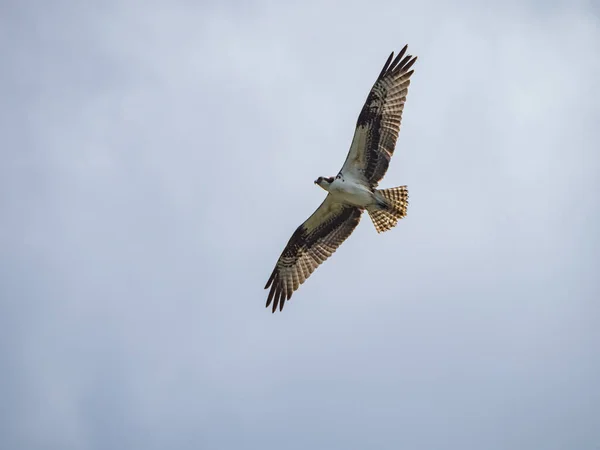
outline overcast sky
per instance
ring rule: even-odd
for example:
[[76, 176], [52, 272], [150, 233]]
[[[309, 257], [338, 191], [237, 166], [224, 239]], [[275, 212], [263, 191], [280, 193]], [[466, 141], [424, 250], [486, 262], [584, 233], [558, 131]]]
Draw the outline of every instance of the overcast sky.
[[[214, 3], [179, 1], [40, 2], [12, 0], [0, 5], [0, 213], [0, 448], [5, 449], [107, 450], [128, 449], [327, 449], [588, 450], [600, 448], [600, 174], [600, 7], [592, 1], [471, 2], [399, 1]], [[396, 152], [381, 188], [408, 184], [411, 202], [407, 218], [391, 231], [378, 236], [367, 216], [339, 251], [313, 274], [280, 314], [266, 309], [264, 285], [293, 230], [315, 210], [326, 194], [312, 183], [316, 177], [335, 175], [345, 159], [360, 108], [389, 53], [406, 45], [417, 57]]]

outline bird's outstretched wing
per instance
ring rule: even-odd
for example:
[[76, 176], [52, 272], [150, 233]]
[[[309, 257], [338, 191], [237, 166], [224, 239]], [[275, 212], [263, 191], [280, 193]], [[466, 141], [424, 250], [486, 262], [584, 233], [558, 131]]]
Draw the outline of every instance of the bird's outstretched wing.
[[414, 71], [410, 69], [415, 62], [417, 58], [410, 55], [405, 56], [407, 48], [406, 45], [395, 58], [392, 51], [372, 88], [358, 118], [354, 136], [347, 158], [341, 170], [343, 174], [350, 173], [368, 182], [372, 188], [376, 187], [387, 171], [391, 157], [394, 151], [400, 127], [403, 109], [410, 82], [410, 78]]
[[281, 311], [285, 303], [299, 287], [312, 273], [316, 268], [335, 252], [338, 247], [344, 242], [357, 226], [361, 218], [362, 210], [356, 207], [335, 202], [329, 194], [323, 202], [311, 216], [301, 225], [295, 231], [281, 255], [264, 289], [270, 288], [266, 305], [266, 307], [273, 303], [273, 312], [275, 312], [278, 306]]

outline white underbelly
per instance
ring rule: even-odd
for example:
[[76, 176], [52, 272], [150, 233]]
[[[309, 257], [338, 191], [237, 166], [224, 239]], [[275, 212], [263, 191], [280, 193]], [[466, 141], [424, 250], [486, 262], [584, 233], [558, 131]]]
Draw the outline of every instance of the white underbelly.
[[337, 178], [331, 185], [329, 191], [331, 195], [335, 197], [338, 201], [361, 207], [366, 207], [375, 203], [374, 197], [370, 190], [366, 186], [348, 181], [349, 180], [343, 181]]

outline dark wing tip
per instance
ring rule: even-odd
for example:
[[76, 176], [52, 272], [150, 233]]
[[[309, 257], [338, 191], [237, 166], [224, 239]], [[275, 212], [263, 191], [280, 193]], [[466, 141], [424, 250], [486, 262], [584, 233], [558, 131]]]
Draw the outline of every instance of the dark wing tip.
[[407, 45], [404, 46], [404, 47], [398, 54], [394, 60], [391, 65], [391, 70], [395, 70], [394, 69], [398, 64], [398, 63], [403, 57], [406, 53], [407, 49]]
[[266, 289], [270, 286], [270, 290], [268, 296], [265, 307], [268, 308], [272, 305], [272, 314], [276, 311], [279, 306], [280, 311], [282, 310], [285, 302], [287, 300], [291, 297], [291, 295], [287, 295], [283, 285], [281, 283], [278, 276], [277, 267], [272, 275], [267, 284]]
[[389, 73], [395, 72], [406, 71], [413, 65], [417, 58], [416, 56], [406, 55], [408, 45], [405, 45], [395, 58], [393, 58], [394, 52], [391, 53], [383, 67], [378, 77], [378, 79], [382, 78]]
[[266, 304], [267, 309], [268, 308], [272, 301], [276, 290], [276, 286], [274, 285], [272, 286], [271, 287], [270, 292], [269, 292]]
[[277, 309], [279, 305], [280, 312], [283, 308], [283, 304], [285, 301], [285, 294], [282, 289], [282, 287], [279, 283], [277, 286], [274, 286], [275, 293], [273, 301], [272, 309], [272, 313], [274, 313]]
[[378, 77], [379, 78], [381, 78], [386, 72], [387, 71], [394, 56], [394, 52], [392, 51], [385, 63]]
[[411, 58], [407, 63], [407, 64], [402, 67], [402, 70], [406, 72], [407, 71], [414, 65], [417, 60], [417, 56], [411, 56], [412, 60]]
[[264, 289], [268, 289], [271, 285], [273, 282], [276, 276], [277, 272], [277, 268], [275, 268], [272, 273], [264, 288]]

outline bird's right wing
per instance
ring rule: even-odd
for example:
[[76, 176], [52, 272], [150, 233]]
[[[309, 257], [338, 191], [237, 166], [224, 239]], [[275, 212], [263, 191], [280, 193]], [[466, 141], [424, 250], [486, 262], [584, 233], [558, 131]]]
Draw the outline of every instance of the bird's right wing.
[[317, 267], [333, 254], [355, 229], [361, 219], [362, 209], [333, 201], [329, 193], [326, 198], [313, 214], [301, 225], [295, 231], [281, 255], [264, 289], [270, 288], [266, 307], [273, 303], [272, 310], [283, 309], [284, 304]]

